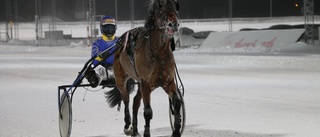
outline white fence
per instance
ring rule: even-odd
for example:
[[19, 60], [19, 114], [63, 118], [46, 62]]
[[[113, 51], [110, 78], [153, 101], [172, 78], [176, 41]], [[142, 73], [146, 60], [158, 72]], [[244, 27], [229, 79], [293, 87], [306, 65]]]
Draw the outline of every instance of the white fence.
[[[233, 31], [236, 31], [244, 27], [259, 28], [266, 28], [272, 25], [281, 24], [304, 24], [304, 16], [297, 16], [293, 17], [275, 17], [269, 18], [271, 17], [255, 18], [232, 18], [233, 24]], [[228, 18], [221, 18], [217, 19], [180, 19], [181, 27], [188, 27], [194, 30], [195, 32], [200, 31], [207, 31], [209, 28], [209, 31], [217, 31], [221, 32], [229, 30]], [[63, 34], [70, 35], [75, 38], [87, 38], [87, 22], [83, 21], [84, 22], [56, 22], [56, 30], [63, 30]], [[35, 22], [25, 22], [23, 23], [19, 23], [19, 40], [35, 40]], [[116, 35], [118, 36], [122, 34], [131, 28], [131, 21], [117, 21], [118, 27]], [[136, 27], [143, 26], [145, 20], [135, 20], [133, 26]], [[42, 26], [43, 31], [49, 31], [49, 22], [43, 22]], [[5, 28], [5, 23], [0, 21], [0, 25], [1, 35]], [[320, 16], [314, 16], [315, 23], [320, 25]], [[97, 28], [99, 26], [99, 22], [97, 20], [96, 24]], [[242, 24], [248, 24], [246, 26]]]

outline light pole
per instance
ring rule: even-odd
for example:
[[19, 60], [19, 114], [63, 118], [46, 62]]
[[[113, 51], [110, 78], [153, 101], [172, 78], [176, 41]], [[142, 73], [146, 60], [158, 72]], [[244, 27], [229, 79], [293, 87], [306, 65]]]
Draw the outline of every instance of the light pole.
[[232, 26], [232, 0], [229, 0], [229, 32], [232, 32], [233, 31]]
[[314, 31], [315, 33], [314, 24], [314, 0], [304, 0], [304, 10], [305, 26], [305, 40], [306, 44], [310, 45], [314, 45]]
[[131, 28], [134, 28], [134, 0], [130, 0], [130, 7], [131, 17], [130, 15], [131, 19]]
[[270, 0], [270, 18], [272, 18], [272, 0]]
[[117, 0], [115, 0], [115, 16], [116, 22], [118, 19], [117, 6]]

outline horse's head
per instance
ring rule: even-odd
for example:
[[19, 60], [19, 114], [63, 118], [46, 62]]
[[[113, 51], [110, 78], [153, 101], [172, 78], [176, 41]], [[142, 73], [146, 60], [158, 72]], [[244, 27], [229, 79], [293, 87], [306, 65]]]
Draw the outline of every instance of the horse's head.
[[173, 36], [174, 33], [178, 31], [179, 23], [178, 19], [179, 15], [178, 11], [179, 9], [179, 4], [178, 0], [152, 0], [151, 6], [149, 9], [150, 14], [153, 15], [154, 19], [154, 27], [163, 28], [164, 28], [167, 35], [172, 36]]

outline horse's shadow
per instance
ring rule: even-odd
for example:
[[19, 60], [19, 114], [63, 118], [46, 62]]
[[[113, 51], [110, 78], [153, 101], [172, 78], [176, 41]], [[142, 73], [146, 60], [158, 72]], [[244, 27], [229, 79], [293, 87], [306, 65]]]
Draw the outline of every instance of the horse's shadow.
[[[253, 133], [243, 132], [228, 130], [223, 130], [205, 129], [201, 129], [200, 125], [195, 124], [193, 125], [186, 125], [182, 136], [185, 137], [230, 137], [284, 137], [288, 135], [286, 134], [269, 134]], [[149, 131], [151, 132], [153, 137], [171, 137], [172, 130], [171, 127], [164, 127], [160, 128], [152, 129]], [[120, 134], [109, 135], [91, 136], [87, 136], [90, 137], [125, 137], [126, 135], [122, 133]], [[140, 131], [141, 134], [143, 134], [143, 131]]]
[[[200, 126], [202, 125], [193, 124], [195, 125], [186, 125], [182, 136], [187, 137], [229, 137], [283, 137], [287, 135], [285, 134], [270, 134], [252, 133], [243, 132], [228, 130], [222, 130], [206, 129], [202, 129]], [[164, 128], [159, 128], [151, 130], [154, 136], [159, 137], [171, 137], [171, 127], [162, 127]]]

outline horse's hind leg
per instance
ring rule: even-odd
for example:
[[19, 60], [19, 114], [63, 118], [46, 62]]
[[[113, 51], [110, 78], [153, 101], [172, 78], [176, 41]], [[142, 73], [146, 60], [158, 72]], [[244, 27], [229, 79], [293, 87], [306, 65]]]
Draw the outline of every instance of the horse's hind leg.
[[125, 120], [124, 133], [127, 135], [131, 135], [132, 133], [131, 118], [129, 108], [129, 95], [130, 93], [127, 88], [127, 83], [128, 77], [121, 65], [119, 61], [119, 56], [115, 56], [114, 65], [113, 64], [114, 70], [114, 71], [116, 83], [117, 88], [121, 91], [122, 96], [122, 100], [123, 100], [125, 106], [124, 113], [124, 122]]
[[121, 92], [122, 96], [122, 99], [125, 106], [124, 111], [124, 122], [125, 120], [124, 133], [127, 135], [131, 135], [132, 133], [131, 118], [129, 108], [129, 94], [131, 94], [127, 91], [126, 84], [126, 79], [125, 75], [120, 77], [120, 75], [119, 74], [117, 78], [116, 76], [116, 85]]
[[125, 117], [124, 118], [125, 124], [124, 129], [124, 133], [127, 135], [132, 135], [133, 130], [132, 132], [131, 118], [129, 108], [129, 96], [128, 99], [124, 99], [123, 101], [124, 101], [125, 108], [124, 113]]
[[129, 93], [127, 91], [126, 86], [126, 82], [124, 79], [124, 82], [121, 82], [117, 81], [117, 86], [122, 92], [122, 98], [125, 106], [124, 111], [124, 122], [125, 120], [124, 133], [127, 135], [131, 135], [132, 133], [131, 118], [129, 108]]
[[179, 97], [177, 92], [176, 91], [176, 84], [172, 81], [164, 90], [167, 92], [171, 100], [172, 104], [174, 108], [174, 114], [175, 118], [174, 125], [174, 130], [172, 134], [172, 137], [181, 137], [180, 129], [181, 127], [181, 116], [180, 111], [182, 103], [182, 101]]
[[138, 84], [138, 90], [136, 96], [134, 97], [133, 108], [133, 119], [132, 124], [133, 128], [133, 132], [132, 136], [139, 136], [140, 134], [138, 132], [138, 120], [137, 116], [138, 112], [141, 102], [141, 97], [140, 84]]

